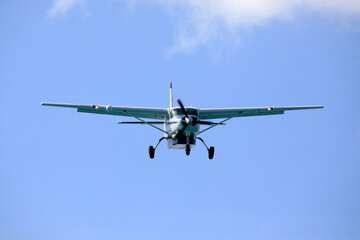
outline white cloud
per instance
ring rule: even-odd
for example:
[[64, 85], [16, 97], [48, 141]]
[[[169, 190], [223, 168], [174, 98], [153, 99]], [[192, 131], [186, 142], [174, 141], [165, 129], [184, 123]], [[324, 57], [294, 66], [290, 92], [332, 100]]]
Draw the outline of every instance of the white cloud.
[[54, 0], [53, 3], [52, 7], [48, 10], [48, 16], [53, 17], [66, 14], [68, 10], [78, 5], [85, 4], [86, 0]]
[[[206, 45], [217, 39], [222, 39], [228, 41], [236, 41], [236, 36], [239, 31], [270, 22], [276, 20], [286, 20], [295, 18], [302, 11], [311, 11], [319, 13], [325, 16], [338, 17], [342, 19], [354, 17], [360, 20], [360, 0], [123, 0], [131, 6], [143, 4], [155, 4], [164, 7], [172, 13], [177, 23], [177, 33], [176, 42], [171, 51], [191, 51], [202, 45]], [[48, 11], [48, 15], [52, 17], [66, 14], [71, 9], [80, 5], [85, 5], [87, 0], [53, 0], [53, 5]]]
[[[274, 20], [282, 20], [294, 18], [301, 11], [311, 11], [334, 17], [360, 17], [360, 0], [145, 0], [145, 2], [162, 5], [169, 9], [177, 16], [178, 26], [178, 31], [177, 42], [174, 47], [174, 51], [182, 50], [190, 51], [201, 45], [207, 44], [213, 40], [226, 35], [235, 33], [240, 30], [270, 22]], [[137, 3], [144, 2], [139, 0], [132, 0]], [[185, 14], [176, 14], [185, 10]]]

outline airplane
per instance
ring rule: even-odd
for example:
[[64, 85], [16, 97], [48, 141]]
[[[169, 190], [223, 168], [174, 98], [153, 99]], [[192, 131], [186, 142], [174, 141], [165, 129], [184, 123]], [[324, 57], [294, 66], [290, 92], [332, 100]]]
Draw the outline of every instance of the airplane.
[[[196, 144], [196, 140], [200, 140], [204, 145], [208, 152], [208, 158], [213, 160], [215, 148], [213, 146], [208, 147], [203, 139], [197, 136], [210, 129], [219, 125], [225, 125], [225, 122], [233, 118], [240, 117], [259, 116], [283, 114], [286, 111], [293, 110], [316, 109], [325, 107], [321, 105], [313, 106], [295, 106], [277, 107], [273, 106], [267, 107], [224, 108], [216, 108], [206, 109], [191, 107], [185, 107], [180, 99], [177, 100], [179, 107], [173, 107], [172, 81], [170, 84], [170, 108], [155, 108], [133, 107], [122, 106], [100, 105], [87, 105], [59, 103], [41, 103], [42, 106], [64, 107], [69, 108], [76, 108], [77, 112], [123, 116], [132, 117], [138, 120], [134, 122], [118, 122], [118, 124], [146, 124], [164, 133], [164, 137], [160, 138], [158, 142], [155, 146], [149, 146], [149, 155], [150, 159], [154, 158], [156, 149], [162, 140], [167, 139], [169, 149], [185, 149], [186, 155], [190, 155], [190, 151]], [[219, 122], [207, 121], [210, 119], [224, 119]], [[143, 119], [154, 119], [158, 121], [146, 121]], [[200, 130], [200, 125], [206, 126], [204, 130]], [[163, 125], [163, 129], [157, 126], [159, 124]]]

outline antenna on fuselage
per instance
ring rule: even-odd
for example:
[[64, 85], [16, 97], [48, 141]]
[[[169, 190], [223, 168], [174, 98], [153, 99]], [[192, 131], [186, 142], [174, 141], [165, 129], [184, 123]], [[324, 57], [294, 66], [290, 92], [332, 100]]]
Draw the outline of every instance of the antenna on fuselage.
[[170, 82], [170, 109], [174, 108], [173, 107], [173, 101], [172, 86], [172, 82]]

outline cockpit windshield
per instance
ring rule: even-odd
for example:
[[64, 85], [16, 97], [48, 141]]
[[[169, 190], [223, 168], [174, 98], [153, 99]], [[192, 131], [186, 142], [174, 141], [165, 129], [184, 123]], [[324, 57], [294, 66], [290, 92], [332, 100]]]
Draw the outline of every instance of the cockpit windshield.
[[[182, 109], [180, 108], [173, 108], [170, 112], [170, 118], [171, 118], [178, 115], [183, 115]], [[187, 113], [188, 113], [188, 115], [198, 116], [199, 115], [198, 111], [199, 110], [195, 108], [191, 108], [187, 107], [185, 108]]]

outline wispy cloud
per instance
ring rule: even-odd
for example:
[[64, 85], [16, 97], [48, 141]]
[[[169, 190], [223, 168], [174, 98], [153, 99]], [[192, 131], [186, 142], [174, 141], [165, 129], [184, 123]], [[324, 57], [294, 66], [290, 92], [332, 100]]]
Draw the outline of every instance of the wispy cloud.
[[[360, 19], [360, 0], [123, 0], [133, 7], [142, 4], [153, 4], [166, 8], [172, 15], [177, 23], [176, 28], [176, 40], [170, 52], [185, 51], [191, 52], [200, 46], [210, 44], [212, 41], [220, 39], [227, 41], [236, 42], [239, 31], [268, 23], [275, 20], [287, 20], [296, 18], [301, 12], [308, 11], [316, 12], [328, 17], [345, 19], [350, 18]], [[53, 5], [48, 11], [49, 17], [54, 17], [65, 14], [71, 9], [77, 6], [85, 5], [87, 0], [53, 0]]]
[[[214, 39], [223, 38], [224, 34], [232, 36], [240, 30], [245, 29], [270, 22], [274, 20], [287, 20], [296, 17], [300, 11], [311, 11], [320, 13], [328, 17], [342, 17], [340, 18], [355, 17], [360, 18], [360, 0], [144, 0], [147, 2], [164, 6], [172, 12], [176, 16], [178, 23], [178, 33], [176, 43], [172, 51], [192, 51], [201, 45], [208, 44]], [[133, 0], [138, 4], [145, 1]], [[176, 14], [181, 11], [186, 13]]]
[[53, 3], [52, 7], [48, 10], [48, 16], [53, 17], [66, 14], [70, 9], [78, 5], [80, 5], [85, 4], [86, 0], [54, 0]]

